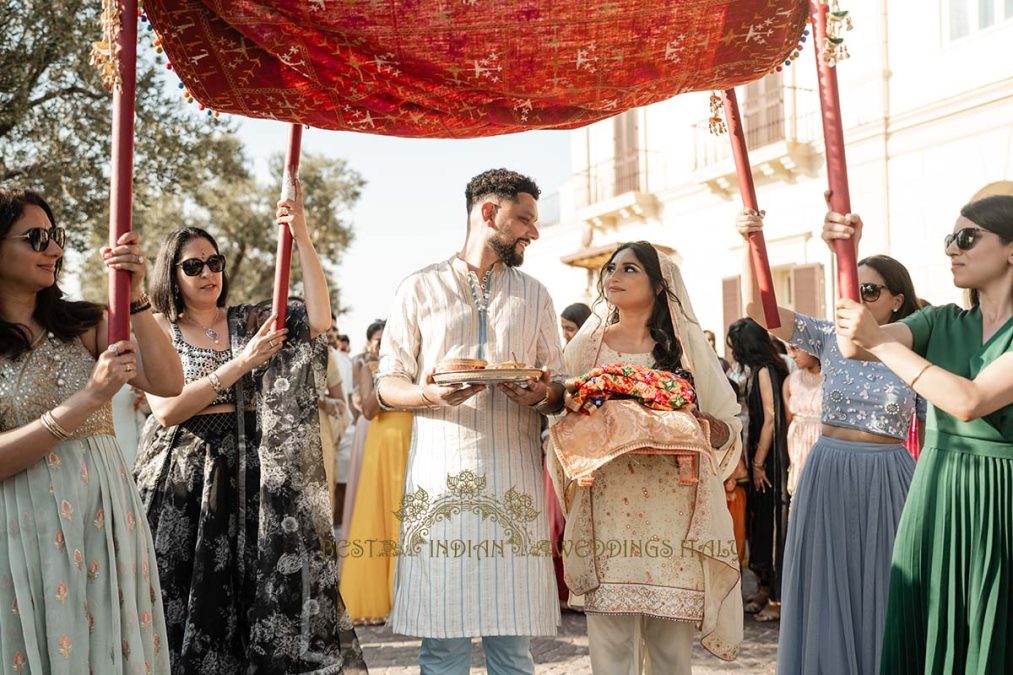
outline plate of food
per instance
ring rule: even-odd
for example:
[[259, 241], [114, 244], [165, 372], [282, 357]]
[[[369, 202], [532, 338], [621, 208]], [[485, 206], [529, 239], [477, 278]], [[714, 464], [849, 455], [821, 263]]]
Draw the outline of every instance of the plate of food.
[[448, 359], [438, 363], [433, 377], [436, 383], [442, 385], [465, 384], [495, 384], [513, 382], [523, 382], [529, 379], [541, 378], [542, 370], [516, 361], [508, 361], [491, 364], [481, 359]]

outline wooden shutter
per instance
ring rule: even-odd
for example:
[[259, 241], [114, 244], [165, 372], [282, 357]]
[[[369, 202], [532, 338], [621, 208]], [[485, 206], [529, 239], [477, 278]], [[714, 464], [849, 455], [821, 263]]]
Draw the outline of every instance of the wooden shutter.
[[640, 189], [637, 110], [633, 109], [614, 117], [614, 190], [611, 196], [615, 196]]
[[724, 278], [722, 282], [723, 324], [722, 338], [727, 335], [728, 327], [737, 320], [744, 316], [740, 278], [739, 276]]
[[775, 73], [746, 84], [742, 105], [747, 145], [751, 150], [784, 139], [784, 90], [782, 73]]
[[823, 264], [816, 263], [794, 266], [790, 272], [793, 310], [799, 313], [818, 318], [825, 318], [825, 301]]

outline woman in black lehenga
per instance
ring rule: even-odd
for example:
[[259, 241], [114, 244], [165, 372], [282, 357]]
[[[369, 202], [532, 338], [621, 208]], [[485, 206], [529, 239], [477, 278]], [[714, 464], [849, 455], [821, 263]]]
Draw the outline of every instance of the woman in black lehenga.
[[173, 398], [149, 397], [153, 413], [146, 424], [134, 472], [155, 540], [173, 674], [245, 674], [365, 672], [361, 651], [338, 591], [333, 539], [321, 452], [317, 403], [323, 384], [330, 309], [324, 272], [307, 233], [299, 192], [294, 199], [278, 202], [278, 224], [291, 227], [303, 271], [306, 303], [291, 303], [285, 328], [275, 332], [269, 305], [228, 305], [225, 263], [211, 234], [193, 227], [175, 231], [164, 242], [157, 261], [151, 295], [162, 325], [181, 355], [187, 383], [181, 395]]
[[745, 612], [756, 614], [756, 619], [762, 622], [778, 620], [780, 615], [781, 581], [789, 507], [789, 496], [787, 490], [787, 422], [781, 394], [784, 380], [788, 377], [787, 367], [766, 331], [750, 318], [737, 320], [729, 327], [727, 341], [736, 361], [750, 369], [746, 399], [749, 412], [749, 423], [745, 454], [750, 467], [751, 480], [747, 490], [747, 536], [749, 548], [749, 567], [759, 578], [759, 591], [746, 603]]

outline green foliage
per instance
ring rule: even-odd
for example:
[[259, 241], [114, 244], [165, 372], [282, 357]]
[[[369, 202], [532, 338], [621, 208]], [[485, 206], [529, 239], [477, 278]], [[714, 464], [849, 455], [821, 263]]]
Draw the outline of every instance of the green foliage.
[[[92, 43], [100, 38], [99, 0], [62, 0], [58, 2], [0, 0], [0, 186], [35, 188], [47, 197], [68, 232], [69, 246], [84, 255], [80, 274], [84, 296], [100, 300], [105, 297], [105, 277], [94, 250], [106, 242], [108, 229], [111, 111], [111, 94], [103, 90], [97, 70], [89, 62]], [[148, 254], [153, 258], [163, 235], [179, 226], [196, 225], [211, 230], [225, 250], [233, 278], [234, 300], [253, 301], [270, 298], [277, 231], [272, 218], [280, 184], [280, 157], [272, 163], [279, 180], [272, 185], [257, 184], [248, 159], [234, 133], [237, 123], [207, 118], [181, 102], [165, 85], [165, 71], [146, 43], [151, 35], [143, 32], [139, 49], [134, 168], [134, 227], [142, 232]], [[301, 176], [306, 196], [307, 216], [319, 251], [326, 264], [334, 266], [352, 239], [349, 212], [361, 193], [363, 179], [343, 161], [309, 155], [303, 158]]]

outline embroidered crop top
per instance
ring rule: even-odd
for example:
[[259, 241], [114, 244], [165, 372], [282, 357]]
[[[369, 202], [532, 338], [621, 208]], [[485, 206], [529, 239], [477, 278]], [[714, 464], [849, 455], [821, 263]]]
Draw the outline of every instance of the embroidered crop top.
[[[173, 333], [172, 343], [178, 353], [183, 367], [185, 382], [189, 384], [207, 376], [232, 359], [231, 349], [218, 350], [209, 348], [197, 347], [185, 341], [177, 324], [172, 323]], [[234, 388], [230, 387], [222, 394], [217, 397], [208, 405], [235, 404], [235, 393]]]
[[[64, 343], [50, 332], [40, 335], [29, 351], [15, 359], [7, 359], [0, 363], [0, 431], [9, 431], [31, 422], [58, 405], [72, 394], [88, 385], [96, 361], [78, 337]], [[73, 433], [74, 441], [100, 434], [114, 435], [111, 405], [107, 403], [86, 419]]]
[[823, 378], [821, 422], [834, 426], [852, 428], [905, 440], [916, 408], [916, 394], [884, 364], [845, 359], [840, 351], [832, 323], [796, 313], [790, 344], [820, 358]]

